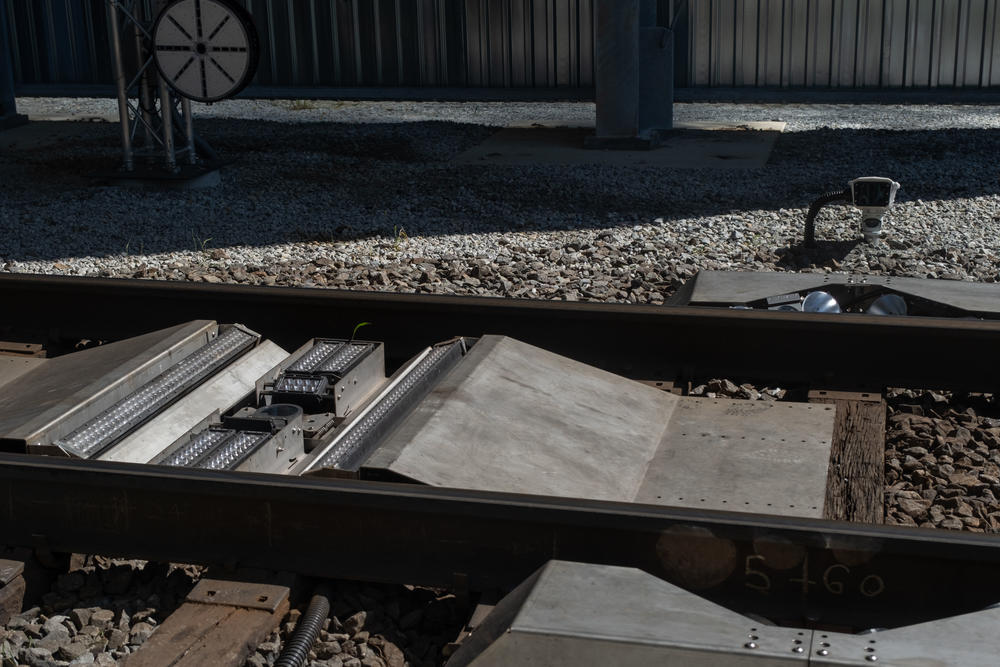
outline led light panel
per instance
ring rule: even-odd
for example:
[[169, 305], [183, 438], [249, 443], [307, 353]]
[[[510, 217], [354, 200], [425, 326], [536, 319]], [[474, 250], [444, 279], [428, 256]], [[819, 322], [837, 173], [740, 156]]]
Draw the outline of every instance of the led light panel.
[[271, 433], [251, 432], [236, 432], [234, 436], [226, 440], [213, 451], [190, 467], [215, 470], [228, 470], [236, 466], [244, 456], [252, 451], [272, 437]]
[[186, 357], [146, 384], [55, 444], [65, 450], [82, 458], [87, 458], [103, 450], [171, 402], [185, 391], [207, 377], [256, 340], [255, 336], [237, 327], [233, 327], [193, 353]]
[[361, 357], [375, 346], [368, 344], [350, 344], [344, 345], [328, 358], [323, 361], [316, 370], [319, 372], [331, 373], [341, 375], [345, 373], [357, 359]]
[[430, 371], [453, 349], [454, 345], [444, 345], [434, 348], [397, 384], [374, 405], [363, 417], [353, 424], [350, 429], [342, 438], [322, 459], [317, 467], [334, 467], [347, 454], [353, 451], [357, 446], [375, 427], [421, 380]]
[[294, 372], [308, 372], [314, 370], [324, 359], [333, 354], [345, 345], [344, 343], [332, 343], [322, 342], [315, 345], [286, 370]]
[[308, 394], [317, 394], [322, 392], [327, 383], [326, 378], [320, 377], [308, 377], [283, 375], [275, 385], [274, 392], [282, 392]]
[[163, 461], [162, 465], [182, 467], [190, 466], [194, 462], [200, 459], [226, 439], [236, 432], [229, 429], [206, 429], [193, 438], [185, 445], [172, 454], [169, 458]]

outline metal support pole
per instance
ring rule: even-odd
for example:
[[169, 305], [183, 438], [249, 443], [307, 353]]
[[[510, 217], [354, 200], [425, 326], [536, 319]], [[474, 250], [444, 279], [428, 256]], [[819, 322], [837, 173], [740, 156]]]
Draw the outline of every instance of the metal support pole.
[[595, 0], [596, 49], [596, 70], [595, 75], [597, 110], [597, 137], [605, 139], [638, 137], [640, 133], [638, 107], [639, 85], [639, 24], [641, 0]]
[[[152, 80], [148, 70], [143, 68], [139, 84], [139, 103], [146, 146], [152, 146], [154, 142], [153, 135], [154, 117], [152, 112], [153, 106], [153, 91]], [[134, 22], [134, 31], [137, 66], [141, 68], [148, 56], [144, 47], [145, 37], [139, 24]], [[134, 14], [136, 21], [143, 21], [145, 16], [144, 3], [140, 1], [135, 5]]]
[[669, 28], [653, 26], [640, 28], [640, 46], [639, 125], [641, 131], [670, 130], [673, 126], [673, 108], [674, 78], [673, 65], [674, 33]]
[[116, 0], [108, 0], [108, 8], [111, 27], [112, 56], [114, 67], [117, 91], [124, 158], [124, 167], [126, 171], [132, 171], [134, 167], [133, 151], [130, 133], [130, 127], [128, 109], [127, 85], [122, 54], [122, 48], [119, 24], [119, 18]]
[[12, 66], [11, 47], [9, 40], [9, 30], [7, 20], [7, 8], [5, 2], [0, 2], [0, 130], [9, 128], [27, 122], [27, 117], [16, 113], [16, 102], [14, 92], [14, 82]]
[[188, 162], [192, 165], [196, 165], [198, 161], [195, 145], [195, 137], [191, 104], [190, 100], [182, 97], [181, 102], [182, 113], [184, 122], [184, 131], [187, 144]]
[[170, 89], [166, 82], [161, 78], [159, 83], [160, 97], [160, 114], [162, 122], [162, 133], [163, 145], [165, 153], [165, 163], [168, 170], [172, 171], [176, 171], [176, 158], [173, 131], [173, 119], [172, 114], [173, 104]]
[[595, 148], [621, 148], [626, 149], [655, 148], [661, 139], [658, 131], [671, 129], [673, 89], [672, 62], [673, 46], [672, 33], [669, 29], [657, 26], [657, 0], [595, 0], [595, 45], [597, 117], [596, 136], [588, 139], [587, 146]]

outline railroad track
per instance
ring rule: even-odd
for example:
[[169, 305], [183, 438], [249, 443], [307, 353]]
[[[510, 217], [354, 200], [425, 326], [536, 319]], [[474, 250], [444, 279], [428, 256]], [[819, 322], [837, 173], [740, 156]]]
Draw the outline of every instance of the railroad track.
[[[137, 281], [0, 275], [0, 339], [59, 355], [81, 341], [118, 341], [193, 320], [236, 321], [288, 350], [315, 336], [347, 337], [363, 321], [365, 339], [383, 342], [387, 370], [405, 369], [427, 346], [467, 335], [473, 351], [494, 345], [484, 335], [504, 336], [578, 362], [683, 395], [697, 381], [718, 376], [794, 388], [801, 404], [831, 411], [830, 471], [822, 505], [813, 516], [710, 509], [679, 505], [592, 500], [372, 481], [362, 468], [353, 479], [211, 471], [11, 453], [0, 455], [0, 505], [5, 543], [53, 552], [106, 553], [138, 558], [287, 570], [310, 576], [396, 582], [472, 590], [511, 590], [551, 558], [638, 568], [737, 611], [800, 626], [853, 628], [898, 626], [981, 609], [1000, 600], [1000, 537], [881, 525], [884, 387], [992, 392], [999, 373], [1000, 321], [898, 318], [579, 303], [561, 303]], [[339, 534], [365, 532], [366, 541], [345, 543]]]

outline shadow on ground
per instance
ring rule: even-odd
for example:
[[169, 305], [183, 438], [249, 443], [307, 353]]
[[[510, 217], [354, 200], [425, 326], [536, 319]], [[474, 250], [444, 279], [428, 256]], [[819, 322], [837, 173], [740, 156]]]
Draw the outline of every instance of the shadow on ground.
[[[294, 241], [336, 242], [365, 237], [390, 237], [402, 228], [408, 236], [487, 232], [603, 229], [649, 222], [656, 218], [674, 220], [807, 207], [811, 199], [860, 175], [886, 175], [904, 184], [898, 200], [950, 200], [996, 194], [998, 170], [991, 157], [1000, 153], [1000, 129], [904, 130], [823, 129], [782, 134], [764, 169], [673, 169], [651, 166], [557, 165], [513, 166], [453, 164], [451, 159], [490, 136], [496, 128], [447, 122], [365, 124], [329, 123], [294, 124], [206, 119], [198, 122], [198, 131], [229, 164], [220, 187], [202, 191], [153, 191], [102, 186], [120, 159], [117, 125], [105, 123], [53, 123], [34, 123], [31, 141], [18, 139], [17, 131], [0, 135], [0, 224], [19, 233], [0, 242], [0, 258], [41, 260], [85, 254], [112, 255], [139, 248], [146, 253], [198, 249], [198, 239], [211, 238], [211, 246], [266, 245]], [[850, 244], [826, 244], [808, 253], [813, 263], [845, 256]], [[57, 235], [60, 243], [32, 241]], [[803, 254], [793, 247], [789, 257]]]

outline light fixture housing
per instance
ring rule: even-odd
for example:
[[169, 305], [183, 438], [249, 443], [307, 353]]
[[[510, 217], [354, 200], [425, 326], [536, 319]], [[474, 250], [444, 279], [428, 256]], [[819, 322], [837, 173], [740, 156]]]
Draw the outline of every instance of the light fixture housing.
[[830, 293], [823, 291], [815, 291], [808, 294], [803, 301], [802, 308], [803, 312], [818, 313], [827, 313], [834, 314], [842, 312], [840, 305], [837, 301]]

